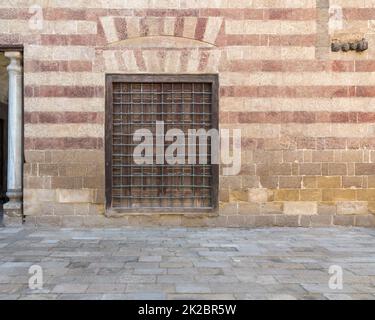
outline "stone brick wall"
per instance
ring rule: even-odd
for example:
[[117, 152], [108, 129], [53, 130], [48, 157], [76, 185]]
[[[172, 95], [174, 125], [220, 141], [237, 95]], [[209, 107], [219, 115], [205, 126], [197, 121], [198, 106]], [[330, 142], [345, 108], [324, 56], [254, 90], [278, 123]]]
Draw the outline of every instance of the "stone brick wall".
[[[25, 133], [24, 210], [27, 222], [70, 225], [125, 225], [248, 226], [296, 226], [343, 225], [371, 226], [375, 225], [375, 67], [375, 2], [371, 0], [252, 0], [156, 0], [110, 0], [18, 1], [0, 2], [0, 44], [24, 44], [24, 109]], [[220, 207], [219, 216], [166, 214], [133, 215], [110, 219], [104, 217], [104, 151], [105, 73], [218, 73], [220, 80], [220, 127], [225, 128], [242, 128], [242, 170], [240, 176], [220, 177]], [[331, 40], [363, 38], [369, 40], [369, 50], [362, 52], [330, 52]], [[31, 30], [29, 6], [39, 2], [43, 13], [43, 28]], [[342, 26], [338, 29], [330, 25], [329, 7], [342, 6]]]

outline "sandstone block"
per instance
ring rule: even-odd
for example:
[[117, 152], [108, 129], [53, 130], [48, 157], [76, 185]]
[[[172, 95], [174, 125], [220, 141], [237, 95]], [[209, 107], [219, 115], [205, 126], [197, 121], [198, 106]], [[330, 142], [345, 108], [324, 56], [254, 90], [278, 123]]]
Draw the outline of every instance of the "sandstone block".
[[375, 189], [358, 189], [357, 191], [356, 189], [357, 195], [357, 199], [363, 201], [375, 201]]
[[317, 202], [296, 202], [290, 201], [292, 202], [285, 202], [284, 205], [284, 214], [289, 215], [316, 215], [317, 213]]
[[317, 177], [313, 176], [304, 176], [302, 180], [302, 187], [305, 188], [316, 188], [317, 186]]
[[279, 179], [279, 187], [280, 189], [287, 188], [301, 188], [302, 181], [302, 177], [298, 176], [280, 176]]
[[337, 212], [337, 208], [335, 203], [333, 202], [319, 202], [318, 205], [318, 214], [321, 215], [335, 215]]
[[322, 198], [322, 194], [320, 189], [304, 189], [300, 190], [300, 200], [303, 201], [320, 201]]
[[261, 189], [256, 189], [253, 188], [249, 189], [249, 199], [248, 197], [249, 202], [253, 202], [258, 203], [267, 202], [269, 197], [269, 193], [268, 189], [263, 188]]
[[357, 199], [356, 190], [352, 189], [323, 189], [322, 191], [322, 195], [323, 201], [353, 201]]
[[299, 166], [299, 174], [301, 175], [305, 175], [309, 176], [314, 175], [321, 175], [322, 173], [322, 168], [320, 163], [301, 163]]
[[220, 188], [219, 193], [219, 201], [222, 202], [229, 202], [229, 191], [228, 189]]
[[93, 190], [87, 189], [58, 189], [57, 192], [57, 198], [58, 202], [63, 203], [88, 203], [93, 202], [94, 197], [94, 193]]
[[241, 215], [232, 215], [227, 217], [227, 227], [243, 227], [245, 224], [245, 217]]
[[239, 205], [238, 209], [238, 213], [242, 215], [248, 215], [259, 214], [260, 212], [260, 205], [256, 203], [252, 203], [240, 202]]
[[332, 225], [333, 217], [330, 215], [318, 215], [314, 216], [311, 216], [311, 226], [313, 227], [328, 226]]
[[362, 227], [374, 227], [375, 225], [375, 216], [373, 215], [365, 215], [361, 216], [355, 216], [355, 226]]
[[219, 214], [221, 215], [225, 215], [225, 216], [229, 215], [233, 215], [238, 214], [238, 204], [236, 203], [221, 203], [219, 207]]
[[345, 226], [353, 226], [354, 224], [354, 215], [337, 215], [333, 217], [333, 223], [334, 225]]
[[343, 188], [361, 188], [364, 186], [363, 183], [363, 177], [355, 176], [344, 176], [342, 182], [343, 184]]
[[298, 227], [299, 225], [299, 216], [284, 215], [282, 214], [276, 216], [275, 226], [284, 227]]
[[244, 190], [231, 190], [229, 194], [229, 202], [244, 201], [248, 201], [248, 192]]
[[321, 177], [317, 177], [317, 187], [320, 188], [324, 189], [325, 188], [340, 188], [341, 186], [341, 177], [339, 176], [319, 176]]
[[299, 190], [289, 189], [282, 189], [280, 190], [275, 190], [274, 195], [275, 195], [274, 199], [276, 200], [274, 201], [298, 201], [299, 199], [299, 194], [300, 194]]
[[254, 218], [254, 226], [257, 227], [271, 227], [275, 225], [276, 223], [276, 216], [274, 215], [268, 214], [270, 215], [255, 215]]
[[340, 215], [354, 215], [367, 214], [368, 212], [367, 202], [351, 201], [345, 201], [341, 202], [337, 202], [337, 214]]
[[261, 213], [262, 214], [277, 214], [275, 215], [281, 214], [283, 213], [283, 209], [284, 203], [282, 202], [269, 202], [265, 203], [262, 203], [260, 207]]
[[355, 166], [355, 174], [358, 175], [374, 175], [375, 171], [375, 163], [356, 163]]

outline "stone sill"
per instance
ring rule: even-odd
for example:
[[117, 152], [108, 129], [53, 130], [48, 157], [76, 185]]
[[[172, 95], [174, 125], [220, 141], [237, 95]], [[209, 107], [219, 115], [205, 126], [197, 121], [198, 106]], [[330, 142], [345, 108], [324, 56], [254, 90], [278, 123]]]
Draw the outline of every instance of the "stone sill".
[[145, 210], [139, 210], [135, 209], [126, 211], [107, 209], [104, 215], [109, 218], [118, 218], [130, 216], [158, 216], [162, 215], [173, 216], [179, 216], [210, 217], [215, 217], [219, 216], [219, 209], [207, 209], [192, 211], [171, 211], [157, 210], [153, 211]]

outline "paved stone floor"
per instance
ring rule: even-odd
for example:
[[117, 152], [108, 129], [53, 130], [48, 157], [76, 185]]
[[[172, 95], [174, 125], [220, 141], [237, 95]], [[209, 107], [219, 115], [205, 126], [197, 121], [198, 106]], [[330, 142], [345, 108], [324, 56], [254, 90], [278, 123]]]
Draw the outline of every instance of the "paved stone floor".
[[[305, 229], [297, 228], [237, 229], [134, 228], [104, 229], [34, 229], [32, 228], [0, 228], [0, 299], [375, 299], [375, 230], [355, 228], [325, 228]], [[330, 277], [328, 270], [331, 265], [337, 265], [343, 268], [343, 290], [331, 290], [328, 285]], [[29, 268], [33, 265], [40, 265], [43, 271], [43, 290], [29, 290]]]

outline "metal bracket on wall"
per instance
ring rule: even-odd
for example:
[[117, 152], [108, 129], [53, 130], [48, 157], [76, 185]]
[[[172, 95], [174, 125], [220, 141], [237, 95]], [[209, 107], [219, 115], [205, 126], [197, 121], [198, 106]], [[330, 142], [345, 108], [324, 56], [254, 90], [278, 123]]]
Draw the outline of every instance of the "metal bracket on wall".
[[368, 48], [368, 41], [364, 39], [361, 39], [363, 40], [353, 42], [349, 42], [341, 43], [337, 41], [336, 41], [331, 44], [331, 48], [332, 52], [339, 52], [340, 50], [344, 52], [353, 51], [362, 52], [367, 50]]

